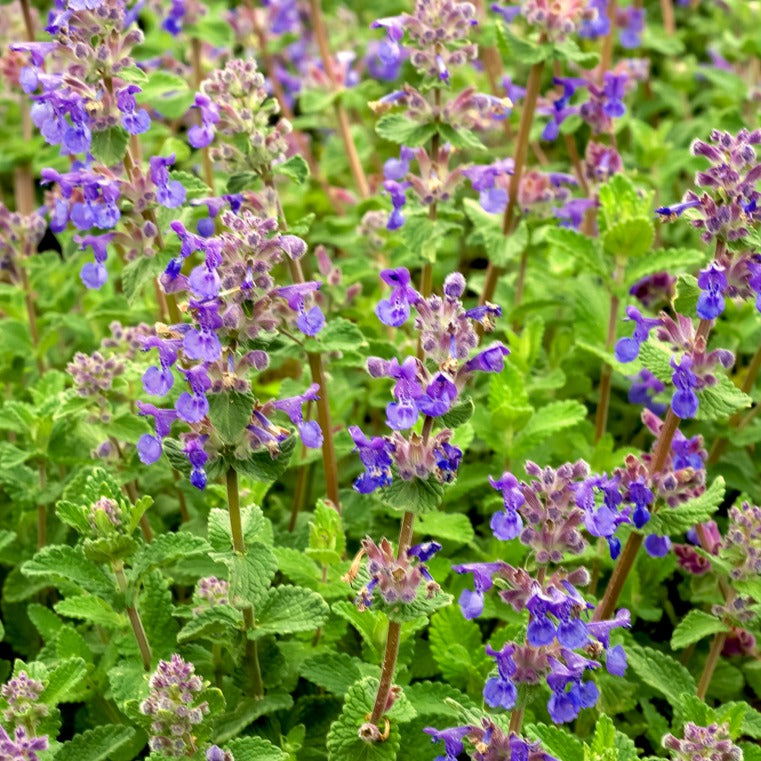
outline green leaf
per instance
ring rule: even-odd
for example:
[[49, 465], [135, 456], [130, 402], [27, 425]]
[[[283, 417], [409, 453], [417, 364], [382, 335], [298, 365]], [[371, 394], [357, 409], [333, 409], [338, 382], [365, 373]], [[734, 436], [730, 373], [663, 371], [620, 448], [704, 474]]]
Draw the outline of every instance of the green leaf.
[[237, 193], [254, 188], [260, 180], [259, 175], [250, 171], [231, 173], [226, 186], [227, 193]]
[[467, 544], [473, 541], [475, 534], [470, 519], [462, 513], [447, 513], [438, 511], [428, 513], [419, 517], [416, 522], [415, 530], [417, 534], [427, 535], [435, 539], [442, 540], [447, 543], [462, 544]]
[[603, 257], [596, 239], [591, 238], [579, 232], [568, 228], [552, 227], [547, 232], [546, 239], [548, 243], [574, 260], [579, 268], [589, 269], [593, 274], [598, 275], [607, 280], [611, 279], [611, 262]]
[[229, 750], [231, 751], [235, 761], [286, 761], [289, 757], [280, 749], [264, 738], [251, 736], [247, 737], [239, 737], [229, 742]]
[[305, 159], [297, 154], [282, 163], [273, 165], [272, 169], [275, 174], [283, 175], [288, 177], [293, 180], [297, 185], [301, 185], [305, 182], [309, 175], [309, 168]]
[[336, 509], [323, 500], [318, 500], [314, 514], [314, 518], [309, 524], [309, 545], [305, 551], [308, 556], [322, 564], [339, 563], [345, 550], [346, 543], [340, 515]]
[[277, 480], [285, 471], [288, 467], [295, 447], [295, 437], [292, 435], [280, 443], [280, 451], [277, 457], [273, 457], [265, 450], [254, 452], [246, 460], [232, 459], [228, 460], [228, 464], [233, 467], [240, 473], [262, 483], [266, 483]]
[[245, 555], [236, 555], [217, 558], [229, 566], [230, 572], [230, 596], [236, 607], [243, 608], [258, 604], [265, 596], [277, 569], [277, 561], [271, 549], [265, 545], [258, 543], [254, 543], [248, 547]]
[[[705, 252], [697, 249], [677, 248], [679, 249], [661, 249], [650, 252], [648, 256], [627, 262], [625, 280], [627, 284], [633, 283], [645, 277], [658, 272], [667, 271], [674, 273], [682, 271], [693, 271], [703, 264], [707, 258]], [[687, 315], [694, 312], [682, 312]]]
[[382, 138], [404, 146], [415, 147], [420, 146], [428, 142], [438, 129], [435, 123], [419, 124], [403, 115], [396, 113], [390, 113], [382, 116], [375, 125], [376, 134]]
[[725, 480], [719, 475], [703, 494], [682, 504], [675, 507], [662, 507], [651, 519], [647, 526], [648, 533], [654, 533], [662, 535], [670, 535], [683, 533], [696, 524], [707, 521], [716, 511], [724, 499], [725, 487]]
[[327, 88], [323, 90], [305, 90], [300, 93], [299, 98], [300, 111], [305, 114], [316, 113], [322, 113], [328, 110], [336, 100], [337, 92], [332, 88]]
[[537, 445], [560, 431], [578, 424], [586, 418], [587, 412], [586, 407], [578, 401], [572, 400], [562, 400], [552, 402], [537, 410], [515, 439], [515, 449], [527, 449]]
[[86, 558], [81, 549], [59, 545], [51, 545], [38, 551], [33, 558], [22, 565], [21, 570], [24, 575], [30, 578], [44, 580], [55, 586], [62, 584], [67, 585], [75, 584], [90, 592], [104, 596], [108, 596], [114, 589], [113, 582], [95, 565]]
[[675, 295], [673, 302], [674, 310], [679, 313], [691, 317], [696, 315], [697, 302], [701, 292], [701, 290], [697, 283], [697, 278], [690, 274], [679, 274], [677, 281]]
[[697, 392], [699, 401], [699, 406], [696, 416], [696, 420], [723, 420], [740, 410], [750, 407], [753, 401], [751, 397], [745, 393], [724, 375], [718, 375], [716, 385], [706, 387]]
[[430, 597], [426, 592], [423, 584], [418, 590], [416, 599], [406, 603], [401, 602], [387, 603], [382, 597], [375, 600], [373, 606], [384, 613], [390, 620], [402, 623], [416, 620], [430, 616], [435, 611], [450, 606], [453, 601], [453, 596], [436, 590]]
[[148, 75], [148, 81], [142, 85], [142, 92], [136, 96], [139, 103], [154, 109], [167, 119], [177, 119], [181, 117], [188, 111], [195, 97], [195, 93], [191, 91], [186, 80], [177, 75], [162, 69], [157, 69]]
[[491, 667], [491, 662], [485, 654], [478, 625], [473, 621], [465, 619], [457, 607], [453, 606], [439, 611], [432, 617], [429, 632], [429, 640], [431, 653], [445, 680], [456, 687], [470, 689], [477, 685], [479, 693], [483, 686], [483, 677]]
[[564, 40], [555, 42], [554, 41], [552, 51], [554, 60], [569, 61], [577, 64], [582, 68], [592, 68], [596, 66], [599, 61], [599, 55], [594, 52], [588, 52], [581, 50], [575, 41], [571, 37]]
[[484, 145], [473, 131], [462, 127], [455, 128], [444, 122], [437, 122], [437, 128], [439, 133], [444, 142], [447, 142], [456, 148], [480, 151], [486, 150], [486, 146]]
[[507, 25], [500, 20], [497, 24], [497, 41], [499, 51], [504, 59], [525, 64], [535, 64], [545, 60], [550, 56], [552, 50], [550, 46], [538, 44], [514, 35]]
[[234, 709], [224, 714], [217, 719], [214, 738], [216, 743], [223, 743], [242, 732], [246, 727], [261, 717], [279, 711], [288, 710], [294, 704], [290, 695], [281, 693], [269, 693], [260, 699], [244, 698], [238, 701]]
[[[256, 505], [249, 505], [241, 508], [241, 520], [244, 542], [247, 547], [255, 542], [261, 542], [267, 544], [272, 544], [272, 531], [271, 526], [264, 516], [260, 507]], [[209, 514], [208, 525], [208, 538], [215, 551], [222, 553], [229, 552], [232, 545], [229, 511], [214, 507]]]
[[367, 715], [372, 712], [375, 695], [377, 691], [378, 680], [371, 677], [365, 677], [355, 684], [348, 690], [342, 712], [337, 720], [331, 725], [327, 738], [328, 761], [395, 761], [400, 745], [399, 722], [390, 720], [389, 737], [383, 742], [367, 742], [360, 738], [359, 730], [367, 721]]
[[[602, 233], [620, 223], [625, 221], [638, 219], [648, 221], [652, 220], [652, 193], [645, 192], [635, 186], [631, 179], [622, 174], [616, 174], [606, 183], [598, 189], [600, 208], [598, 214], [598, 222]], [[627, 255], [626, 250], [613, 252]]]
[[633, 644], [627, 647], [627, 660], [632, 669], [643, 682], [663, 694], [673, 704], [677, 704], [682, 693], [694, 693], [697, 686], [692, 676], [686, 668], [670, 657], [654, 649]]
[[308, 589], [285, 585], [270, 590], [256, 609], [256, 629], [247, 631], [249, 639], [257, 639], [268, 634], [283, 634], [315, 630], [324, 624], [329, 614], [329, 608], [320, 595]]
[[56, 753], [55, 760], [61, 761], [109, 761], [132, 741], [136, 731], [130, 727], [122, 725], [101, 725], [75, 735], [72, 740], [64, 743]]
[[418, 478], [414, 478], [408, 481], [398, 477], [393, 480], [391, 485], [381, 490], [380, 495], [383, 502], [393, 509], [418, 514], [423, 514], [439, 509], [443, 495], [443, 487], [433, 476], [425, 481]]
[[151, 646], [154, 658], [168, 659], [177, 649], [176, 639], [179, 626], [173, 617], [172, 594], [169, 584], [169, 579], [158, 569], [142, 575], [142, 588], [139, 600], [138, 608], [141, 613], [148, 640]]
[[186, 531], [178, 531], [157, 535], [150, 544], [143, 545], [136, 554], [132, 563], [135, 574], [139, 577], [150, 569], [168, 566], [194, 555], [205, 554], [209, 552], [210, 546], [207, 541]]
[[351, 686], [363, 677], [378, 673], [378, 668], [369, 664], [358, 658], [342, 652], [324, 652], [310, 657], [303, 661], [299, 669], [300, 675], [319, 687], [339, 696], [344, 696]]
[[352, 321], [339, 317], [331, 317], [322, 331], [316, 337], [305, 339], [305, 350], [316, 353], [336, 351], [341, 352], [355, 351], [360, 348], [367, 346], [367, 342], [360, 328]]
[[613, 224], [607, 229], [602, 237], [604, 250], [612, 255], [630, 258], [640, 257], [649, 252], [654, 239], [654, 226], [650, 218], [634, 218]]
[[209, 13], [202, 15], [193, 25], [188, 25], [187, 34], [187, 38], [194, 36], [218, 49], [226, 49], [231, 47], [234, 43], [234, 35], [233, 28], [224, 17]]
[[185, 188], [187, 200], [208, 197], [212, 191], [205, 182], [199, 177], [189, 172], [183, 171], [170, 171], [170, 179], [179, 181]]
[[240, 611], [228, 605], [216, 605], [210, 608], [204, 609], [193, 615], [178, 633], [177, 640], [180, 644], [196, 639], [203, 638], [214, 640], [221, 639], [242, 628], [243, 617]]
[[228, 444], [234, 444], [250, 422], [255, 401], [253, 394], [249, 392], [228, 391], [209, 395], [209, 418], [214, 428], [221, 436], [224, 442]]
[[728, 631], [728, 627], [718, 618], [698, 609], [692, 609], [678, 624], [672, 633], [671, 644], [672, 649], [681, 649], [702, 639], [718, 632]]
[[80, 700], [81, 696], [76, 690], [87, 674], [87, 665], [82, 658], [74, 657], [59, 661], [53, 670], [49, 672], [47, 684], [40, 697], [40, 701], [51, 707], [63, 702], [71, 702]]
[[161, 275], [165, 268], [162, 258], [140, 256], [127, 264], [122, 272], [121, 280], [124, 293], [130, 306], [134, 305], [135, 301], [140, 297], [145, 286]]
[[90, 595], [81, 595], [64, 599], [54, 605], [55, 611], [61, 615], [84, 620], [107, 629], [121, 629], [127, 625], [127, 618], [123, 615], [118, 613], [103, 599]]
[[465, 694], [445, 683], [425, 681], [415, 683], [405, 687], [405, 695], [419, 716], [445, 716], [459, 721], [461, 709], [452, 705], [453, 701], [467, 710], [476, 709], [476, 704]]
[[584, 761], [584, 751], [582, 742], [572, 734], [555, 726], [540, 724], [528, 724], [526, 728], [526, 733], [530, 738], [541, 741], [543, 750], [563, 761]]
[[95, 159], [108, 167], [112, 167], [122, 162], [126, 154], [129, 137], [127, 132], [122, 127], [114, 126], [105, 130], [93, 133], [92, 138], [90, 151]]
[[468, 422], [471, 418], [475, 409], [475, 406], [470, 396], [465, 396], [459, 401], [444, 415], [439, 418], [443, 427], [456, 428]]
[[92, 528], [88, 519], [88, 514], [87, 510], [84, 506], [64, 500], [60, 500], [57, 504], [55, 509], [56, 515], [63, 523], [73, 528], [81, 534], [86, 536], [91, 533]]

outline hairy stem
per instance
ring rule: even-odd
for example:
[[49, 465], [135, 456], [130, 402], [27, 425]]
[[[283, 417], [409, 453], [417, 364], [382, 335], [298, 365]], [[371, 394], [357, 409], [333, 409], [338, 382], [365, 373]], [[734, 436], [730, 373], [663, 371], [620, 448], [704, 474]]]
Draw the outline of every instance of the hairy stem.
[[[196, 91], [200, 91], [201, 83], [203, 79], [203, 73], [201, 57], [201, 40], [195, 36], [191, 38], [191, 62], [193, 74], [193, 86]], [[213, 168], [210, 155], [209, 147], [207, 146], [201, 149], [204, 180], [209, 187], [214, 191], [214, 181]]]
[[713, 638], [707, 659], [700, 677], [697, 689], [697, 697], [702, 700], [705, 698], [715, 670], [720, 658], [727, 636], [727, 632], [717, 632]]
[[129, 600], [129, 587], [124, 572], [124, 566], [121, 560], [112, 562], [112, 567], [114, 572], [118, 589], [125, 598], [127, 614], [140, 652], [145, 671], [149, 671], [151, 667], [152, 655], [151, 650], [139, 612], [136, 607], [134, 597]]
[[617, 30], [615, 21], [616, 13], [616, 0], [608, 0], [607, 11], [609, 26], [608, 32], [603, 39], [600, 58], [598, 84], [602, 84], [605, 72], [609, 70], [611, 66], [614, 41], [614, 36]]
[[[389, 697], [392, 689], [400, 641], [401, 623], [394, 621], [389, 621], [388, 633], [382, 666], [380, 680], [375, 702], [369, 721], [373, 724], [377, 725], [386, 710]], [[397, 557], [401, 557], [409, 548], [412, 539], [415, 513], [405, 512], [400, 531], [397, 550]]]
[[[245, 657], [253, 697], [258, 699], [263, 696], [264, 690], [258, 653], [258, 641], [248, 639], [247, 632], [255, 628], [255, 621], [253, 607], [248, 606], [242, 609], [244, 628], [244, 637], [246, 638]], [[233, 548], [235, 552], [243, 555], [246, 551], [242, 528], [237, 471], [231, 467], [226, 474], [226, 487]]]
[[[505, 237], [514, 231], [516, 224], [515, 212], [519, 186], [526, 160], [529, 144], [530, 132], [544, 68], [544, 61], [531, 65], [514, 155], [514, 168], [509, 187], [509, 197], [503, 220], [502, 230]], [[493, 299], [498, 279], [503, 270], [490, 261], [487, 269], [485, 282], [480, 301], [481, 305]], [[514, 305], [518, 306], [522, 297], [527, 263], [527, 254], [525, 250], [522, 254], [515, 295]]]
[[672, 36], [676, 33], [676, 28], [673, 1], [671, 0], [660, 0], [663, 21], [664, 29], [667, 35]]
[[[351, 133], [348, 116], [338, 97], [334, 103], [334, 110], [350, 169], [360, 196], [363, 200], [370, 197], [369, 185], [360, 161], [356, 146]], [[327, 31], [322, 11], [320, 0], [310, 0], [310, 16], [315, 37], [317, 41], [324, 70], [334, 90], [338, 89], [337, 77], [332, 56], [329, 45]]]

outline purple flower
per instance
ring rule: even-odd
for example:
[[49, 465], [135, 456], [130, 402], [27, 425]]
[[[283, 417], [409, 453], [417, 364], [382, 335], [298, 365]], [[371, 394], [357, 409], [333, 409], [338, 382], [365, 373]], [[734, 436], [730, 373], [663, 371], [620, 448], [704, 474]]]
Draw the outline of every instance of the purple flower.
[[161, 457], [162, 451], [162, 446], [161, 441], [158, 437], [148, 434], [143, 434], [137, 442], [136, 446], [139, 458], [142, 463], [146, 465], [150, 465], [156, 462]]
[[154, 156], [150, 158], [150, 177], [156, 187], [156, 197], [159, 203], [168, 208], [174, 208], [182, 205], [185, 201], [186, 191], [182, 183], [177, 180], [170, 180], [168, 167], [174, 164], [175, 154], [166, 157]]
[[410, 304], [415, 302], [421, 297], [410, 284], [411, 280], [409, 271], [405, 268], [383, 270], [380, 278], [393, 289], [389, 298], [381, 300], [376, 307], [375, 312], [379, 319], [385, 324], [392, 327], [400, 327], [410, 317]]
[[725, 301], [723, 294], [728, 285], [724, 267], [713, 261], [709, 266], [701, 271], [698, 278], [698, 284], [702, 291], [697, 302], [696, 313], [703, 319], [711, 320], [716, 318], [724, 311]]
[[365, 472], [355, 480], [354, 485], [355, 490], [363, 494], [369, 493], [378, 488], [390, 485], [392, 481], [391, 466], [393, 461], [391, 455], [393, 451], [393, 444], [382, 437], [373, 437], [368, 439], [358, 427], [352, 426], [348, 430], [353, 440], [362, 463], [365, 467]]
[[215, 133], [214, 127], [220, 120], [219, 108], [205, 95], [197, 92], [194, 102], [193, 107], [199, 109], [201, 116], [202, 124], [192, 126], [188, 132], [188, 141], [193, 147], [198, 149], [206, 147], [213, 141]]
[[616, 358], [619, 362], [626, 363], [630, 362], [638, 357], [641, 344], [647, 340], [650, 332], [653, 328], [662, 324], [661, 319], [645, 318], [635, 306], [627, 306], [626, 311], [627, 319], [635, 322], [635, 328], [631, 337], [626, 337], [619, 339], [615, 346], [615, 354]]
[[606, 668], [609, 673], [615, 676], [624, 676], [627, 668], [627, 661], [626, 654], [622, 645], [617, 645], [606, 650]]
[[303, 405], [310, 401], [314, 401], [318, 399], [319, 384], [314, 383], [303, 394], [277, 401], [272, 405], [286, 414], [299, 431], [302, 441], [306, 447], [318, 448], [322, 445], [323, 437], [319, 424], [315, 421], [303, 421]]
[[484, 701], [493, 708], [499, 707], [509, 710], [515, 705], [517, 698], [517, 688], [511, 679], [517, 671], [517, 667], [512, 657], [515, 648], [512, 644], [508, 643], [499, 651], [494, 650], [490, 645], [485, 646], [487, 655], [495, 658], [499, 675], [487, 680], [483, 690]]
[[277, 289], [278, 294], [285, 299], [289, 307], [298, 314], [296, 322], [297, 326], [301, 332], [308, 336], [315, 336], [321, 331], [325, 323], [325, 318], [319, 306], [314, 305], [307, 311], [305, 304], [305, 297], [319, 289], [322, 284], [317, 281], [303, 282]]
[[137, 135], [145, 132], [149, 129], [151, 122], [148, 112], [144, 109], [138, 109], [135, 94], [141, 92], [141, 88], [133, 84], [131, 84], [121, 89], [116, 92], [117, 107], [122, 113], [122, 124], [124, 128], [128, 133]]
[[415, 155], [412, 149], [402, 145], [399, 159], [391, 158], [384, 163], [383, 170], [385, 180], [402, 181], [410, 169], [410, 162]]
[[692, 359], [688, 354], [684, 354], [677, 365], [674, 357], [671, 358], [671, 365], [674, 371], [672, 375], [672, 381], [676, 389], [671, 402], [671, 407], [675, 415], [682, 419], [694, 418], [698, 408], [698, 398], [695, 392], [698, 383], [697, 378], [691, 369], [693, 364]]
[[652, 534], [646, 537], [644, 541], [644, 546], [647, 553], [652, 557], [660, 558], [665, 556], [671, 547], [671, 541], [669, 537]]
[[604, 76], [604, 87], [603, 91], [607, 101], [602, 109], [607, 116], [614, 118], [623, 116], [626, 110], [623, 100], [627, 79], [627, 75], [616, 75], [610, 72], [606, 72]]
[[444, 742], [445, 746], [445, 756], [441, 756], [437, 757], [436, 761], [457, 761], [458, 757], [463, 753], [464, 749], [463, 739], [471, 730], [471, 726], [463, 726], [439, 730], [429, 727], [422, 730], [431, 736], [433, 742]]
[[489, 590], [493, 586], [492, 575], [502, 567], [502, 562], [472, 563], [452, 566], [452, 570], [459, 574], [466, 573], [473, 573], [474, 591], [466, 589], [462, 591], [459, 602], [463, 615], [466, 619], [474, 619], [483, 612], [484, 600], [484, 592]]
[[209, 409], [209, 404], [205, 395], [201, 394], [191, 394], [187, 392], [183, 392], [179, 397], [175, 405], [179, 418], [189, 423], [197, 423], [204, 419], [208, 413]]

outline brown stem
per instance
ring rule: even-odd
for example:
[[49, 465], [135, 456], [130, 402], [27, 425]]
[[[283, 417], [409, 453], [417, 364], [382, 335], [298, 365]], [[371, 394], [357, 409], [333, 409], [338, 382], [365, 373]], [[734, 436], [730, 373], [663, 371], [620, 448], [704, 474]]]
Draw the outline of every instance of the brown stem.
[[664, 30], [668, 36], [674, 36], [676, 29], [674, 9], [672, 0], [661, 0], [661, 7], [664, 29]]
[[727, 636], [727, 632], [717, 632], [713, 638], [710, 650], [702, 672], [700, 678], [697, 689], [697, 697], [702, 700], [705, 698], [715, 670], [720, 658]]
[[[392, 689], [400, 641], [401, 625], [398, 621], [389, 621], [388, 634], [377, 695], [369, 721], [373, 724], [377, 725], [386, 710], [390, 693]], [[401, 557], [409, 547], [412, 539], [415, 513], [405, 512], [400, 531], [397, 552], [397, 558]], [[426, 417], [426, 422], [433, 419]]]
[[[367, 179], [361, 164], [355, 143], [351, 134], [348, 116], [339, 98], [335, 98], [334, 109], [340, 133], [351, 171], [360, 196], [364, 200], [370, 197], [370, 191]], [[320, 0], [310, 0], [310, 12], [313, 30], [318, 46], [324, 70], [334, 90], [338, 91], [337, 75], [329, 45], [327, 31], [321, 7]]]
[[117, 585], [119, 590], [125, 598], [126, 608], [127, 614], [139, 649], [141, 654], [144, 670], [149, 671], [151, 666], [152, 656], [151, 650], [141, 618], [139, 612], [135, 606], [134, 599], [128, 600], [129, 594], [129, 590], [126, 578], [124, 574], [124, 566], [122, 561], [113, 561], [112, 566], [116, 579]]
[[[230, 521], [232, 542], [234, 551], [242, 555], [246, 552], [241, 519], [237, 471], [230, 466], [226, 474], [226, 485], [228, 506]], [[254, 608], [248, 605], [242, 609], [244, 628], [244, 635], [246, 639], [246, 662], [248, 667], [253, 697], [261, 698], [264, 693], [261, 671], [258, 654], [258, 642], [247, 638], [247, 632], [255, 628]]]
[[[514, 168], [509, 187], [509, 197], [503, 220], [502, 231], [506, 236], [512, 233], [515, 227], [515, 213], [519, 186], [527, 156], [531, 128], [545, 62], [541, 61], [532, 65], [529, 75], [514, 156]], [[487, 269], [485, 282], [480, 301], [483, 304], [493, 299], [497, 281], [503, 270], [490, 261]], [[519, 305], [523, 290], [527, 260], [527, 252], [523, 251], [516, 287], [515, 306]]]
[[35, 38], [34, 25], [31, 13], [31, 9], [29, 0], [20, 0], [26, 36], [28, 41], [33, 42]]
[[[201, 40], [196, 37], [191, 37], [191, 61], [193, 73], [193, 84], [196, 91], [200, 90], [201, 83], [203, 79], [203, 72], [201, 56]], [[208, 146], [201, 149], [204, 179], [207, 185], [214, 191], [214, 182], [213, 167]]]
[[524, 716], [524, 708], [514, 708], [511, 713], [509, 727], [509, 733], [519, 734]]
[[604, 74], [611, 68], [614, 39], [617, 30], [615, 21], [616, 11], [616, 0], [608, 0], [607, 13], [609, 24], [609, 30], [603, 39], [600, 58], [598, 82], [601, 86], [604, 79]]

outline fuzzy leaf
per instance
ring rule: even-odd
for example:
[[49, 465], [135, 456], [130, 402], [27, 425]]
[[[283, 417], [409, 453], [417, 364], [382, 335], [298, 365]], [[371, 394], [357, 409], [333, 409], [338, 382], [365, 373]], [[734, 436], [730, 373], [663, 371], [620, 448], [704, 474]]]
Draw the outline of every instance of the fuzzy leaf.
[[122, 725], [101, 725], [83, 732], [74, 736], [72, 740], [65, 742], [57, 752], [55, 756], [56, 761], [81, 761], [85, 759], [89, 761], [109, 761], [133, 739], [135, 732], [133, 728]]
[[474, 540], [474, 530], [470, 520], [467, 516], [461, 513], [447, 513], [436, 511], [419, 517], [416, 524], [416, 534], [427, 536], [449, 543], [462, 544], [467, 544]]
[[680, 249], [661, 249], [650, 252], [648, 256], [627, 262], [625, 281], [629, 284], [633, 283], [649, 275], [664, 271], [675, 273], [681, 271], [686, 271], [690, 272], [702, 265], [706, 258], [705, 252], [697, 249], [678, 248]]
[[424, 514], [436, 510], [441, 503], [443, 495], [443, 487], [435, 478], [431, 477], [425, 481], [417, 478], [407, 481], [397, 477], [393, 481], [391, 485], [381, 490], [380, 494], [384, 503], [396, 510], [418, 514]]
[[540, 724], [528, 724], [525, 731], [529, 737], [541, 741], [543, 749], [551, 755], [563, 761], [584, 761], [584, 750], [583, 745], [579, 739], [570, 733], [555, 726]]
[[176, 650], [178, 625], [172, 615], [172, 597], [168, 578], [160, 571], [156, 569], [143, 575], [142, 582], [142, 591], [140, 596], [138, 608], [141, 614], [148, 639], [151, 646], [154, 658], [168, 659]]
[[472, 416], [475, 408], [472, 398], [467, 395], [459, 401], [444, 415], [439, 418], [442, 425], [449, 428], [456, 428], [468, 422]]
[[230, 391], [221, 393], [209, 395], [209, 419], [224, 441], [229, 444], [234, 444], [250, 421], [255, 400], [250, 392], [243, 393], [235, 391]]
[[546, 238], [547, 242], [574, 260], [578, 267], [589, 268], [593, 273], [602, 277], [607, 280], [611, 278], [610, 264], [608, 260], [602, 256], [599, 246], [596, 240], [569, 228], [553, 227], [548, 230]]
[[353, 684], [365, 676], [377, 674], [377, 667], [366, 663], [360, 659], [343, 652], [325, 652], [310, 657], [303, 661], [299, 669], [300, 675], [318, 686], [338, 696], [343, 696]]
[[236, 607], [248, 607], [258, 604], [264, 597], [277, 569], [277, 562], [271, 548], [259, 543], [253, 543], [247, 550], [245, 555], [233, 555], [218, 559], [225, 563], [230, 568], [230, 596]]
[[94, 158], [108, 167], [112, 167], [122, 162], [126, 153], [129, 137], [127, 132], [121, 126], [114, 126], [105, 130], [92, 133], [91, 152]]
[[84, 620], [107, 629], [120, 629], [128, 624], [126, 616], [118, 613], [103, 599], [90, 595], [81, 595], [79, 596], [69, 597], [56, 603], [54, 607], [55, 611], [61, 615]]
[[587, 414], [586, 407], [578, 401], [572, 400], [564, 400], [551, 402], [537, 410], [516, 438], [515, 443], [516, 449], [527, 449], [538, 444], [562, 430], [573, 426], [584, 420]]
[[236, 469], [239, 473], [262, 483], [266, 483], [277, 480], [285, 471], [288, 467], [295, 447], [296, 438], [292, 435], [281, 442], [279, 455], [273, 458], [268, 451], [264, 450], [253, 452], [246, 460], [232, 459], [227, 463]]
[[315, 337], [305, 339], [305, 347], [307, 351], [322, 352], [345, 352], [354, 351], [367, 345], [367, 341], [359, 327], [352, 321], [339, 317], [331, 317], [322, 331]]
[[697, 278], [690, 274], [680, 274], [677, 280], [675, 294], [673, 301], [673, 306], [675, 311], [681, 314], [691, 317], [696, 315], [697, 302], [701, 292], [701, 290], [697, 283]]
[[268, 634], [282, 634], [309, 631], [319, 628], [326, 620], [329, 614], [329, 607], [318, 594], [305, 588], [292, 586], [281, 586], [270, 590], [256, 609], [256, 628], [248, 632], [249, 639], [257, 639]]
[[157, 535], [150, 544], [143, 545], [136, 554], [133, 561], [133, 568], [136, 575], [140, 576], [149, 569], [168, 566], [193, 555], [206, 554], [211, 549], [207, 541], [186, 531], [178, 531]]
[[687, 669], [672, 658], [654, 649], [637, 645], [629, 645], [626, 650], [628, 662], [632, 669], [643, 682], [665, 695], [672, 704], [677, 704], [682, 693], [694, 693], [696, 689], [696, 683]]
[[225, 605], [215, 605], [196, 614], [185, 624], [178, 634], [177, 641], [182, 644], [191, 640], [201, 638], [216, 640], [223, 638], [227, 635], [241, 629], [243, 621], [242, 613], [233, 607]]
[[662, 507], [651, 519], [647, 525], [647, 532], [663, 535], [680, 534], [697, 524], [707, 521], [716, 511], [723, 500], [725, 491], [725, 483], [722, 477], [718, 476], [703, 494], [676, 507]]
[[528, 65], [538, 63], [547, 59], [552, 51], [551, 46], [538, 44], [517, 36], [513, 33], [505, 23], [500, 20], [497, 24], [497, 39], [499, 51], [503, 57], [511, 61]]
[[698, 391], [699, 405], [696, 420], [722, 420], [742, 409], [750, 407], [753, 400], [733, 383], [725, 375], [719, 375], [716, 384]]
[[453, 706], [452, 701], [467, 709], [476, 709], [476, 704], [465, 694], [445, 683], [424, 681], [415, 683], [405, 687], [405, 695], [419, 716], [446, 716], [457, 721], [460, 717], [460, 709]]
[[[241, 508], [241, 522], [244, 542], [247, 546], [254, 542], [261, 542], [267, 544], [272, 544], [272, 530], [269, 522], [265, 519], [261, 509], [258, 505], [249, 505]], [[215, 508], [210, 511], [208, 522], [208, 539], [216, 552], [225, 552], [231, 549], [232, 543], [229, 514], [227, 510]]]
[[77, 691], [78, 686], [87, 674], [87, 665], [82, 658], [74, 657], [62, 660], [49, 672], [46, 686], [40, 697], [40, 701], [50, 706], [54, 706], [60, 703], [80, 700], [81, 696]]
[[672, 633], [671, 644], [672, 649], [681, 649], [717, 632], [728, 631], [728, 627], [718, 618], [698, 609], [692, 609], [678, 624]]
[[307, 163], [304, 158], [297, 154], [291, 157], [283, 163], [273, 165], [273, 173], [286, 176], [293, 180], [297, 185], [301, 185], [305, 182], [309, 175], [309, 168]]
[[478, 625], [473, 621], [465, 619], [457, 607], [453, 606], [439, 611], [432, 617], [429, 633], [429, 641], [432, 655], [446, 681], [457, 687], [463, 687], [469, 689], [481, 681], [479, 692], [482, 687], [482, 678], [489, 671], [491, 661], [485, 654]]
[[280, 749], [264, 738], [250, 736], [252, 737], [239, 737], [233, 740], [229, 744], [229, 748], [233, 755], [235, 761], [286, 761], [289, 757]]
[[262, 716], [291, 708], [293, 701], [290, 695], [279, 693], [270, 693], [260, 699], [244, 698], [238, 701], [233, 710], [221, 715], [217, 720], [214, 740], [218, 743], [223, 743], [242, 732], [245, 728]]
[[46, 581], [55, 586], [61, 584], [68, 585], [75, 584], [90, 592], [104, 596], [110, 595], [113, 591], [113, 582], [94, 564], [86, 558], [81, 549], [67, 546], [51, 545], [38, 551], [32, 559], [24, 563], [21, 567], [22, 572], [27, 577]]
[[606, 252], [614, 256], [633, 258], [642, 256], [649, 251], [654, 239], [654, 227], [652, 221], [648, 218], [633, 218], [614, 224], [606, 230], [603, 236], [603, 246]]
[[340, 514], [324, 500], [318, 500], [314, 514], [314, 518], [309, 524], [309, 545], [305, 551], [308, 556], [321, 564], [339, 563], [345, 550], [346, 543]]
[[390, 113], [382, 116], [376, 124], [375, 130], [379, 137], [406, 146], [415, 147], [425, 144], [436, 132], [438, 127], [433, 123], [419, 124], [398, 113]]

